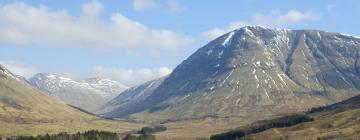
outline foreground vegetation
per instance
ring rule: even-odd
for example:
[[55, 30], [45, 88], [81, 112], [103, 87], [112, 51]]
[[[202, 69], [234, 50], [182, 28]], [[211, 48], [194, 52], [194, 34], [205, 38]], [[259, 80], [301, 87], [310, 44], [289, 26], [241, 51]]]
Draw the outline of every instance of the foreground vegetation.
[[11, 136], [34, 136], [48, 133], [49, 134], [56, 134], [61, 132], [65, 132], [73, 134], [78, 132], [78, 131], [82, 132], [94, 129], [101, 131], [105, 131], [117, 133], [122, 133], [134, 130], [139, 130], [145, 125], [139, 124], [122, 121], [108, 120], [104, 120], [98, 119], [100, 120], [94, 120], [72, 121], [66, 121], [46, 123], [35, 123], [37, 122], [31, 123], [9, 123], [0, 121], [0, 136], [6, 137]]
[[155, 140], [155, 136], [151, 134], [155, 134], [153, 133], [165, 131], [168, 129], [164, 126], [154, 126], [152, 127], [143, 127], [139, 132], [138, 130], [137, 134], [129, 134], [123, 139], [126, 140]]
[[295, 115], [287, 116], [274, 119], [270, 120], [266, 120], [257, 124], [255, 124], [246, 129], [236, 130], [234, 130], [227, 132], [219, 134], [213, 135], [209, 138], [212, 140], [233, 140], [241, 138], [246, 136], [247, 135], [257, 133], [273, 128], [277, 128], [293, 126], [294, 125], [305, 122], [313, 121], [314, 119], [304, 114], [297, 114]]
[[139, 134], [141, 135], [128, 135], [122, 140], [156, 140], [155, 136], [153, 135], [143, 134]]
[[65, 132], [62, 132], [58, 134], [54, 134], [50, 135], [48, 134], [44, 135], [32, 136], [14, 136], [6, 139], [13, 140], [119, 140], [119, 138], [118, 134], [112, 132], [100, 131], [95, 130], [91, 130], [81, 133], [79, 132], [75, 134], [69, 134]]
[[139, 133], [144, 135], [151, 134], [158, 132], [165, 131], [167, 130], [167, 128], [163, 126], [155, 126], [153, 127], [143, 127], [140, 131]]

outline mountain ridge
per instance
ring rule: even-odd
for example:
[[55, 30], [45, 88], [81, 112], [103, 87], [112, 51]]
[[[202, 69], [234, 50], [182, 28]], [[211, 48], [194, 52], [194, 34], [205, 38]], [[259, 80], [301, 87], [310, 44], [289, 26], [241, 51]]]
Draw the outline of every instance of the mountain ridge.
[[110, 100], [114, 97], [118, 95], [127, 88], [127, 87], [118, 82], [108, 79], [96, 78], [92, 78], [81, 80], [75, 80], [65, 77], [58, 75], [47, 73], [39, 73], [32, 77], [28, 80], [30, 84], [39, 89], [66, 102], [67, 103], [72, 105], [86, 110], [92, 112], [94, 111], [104, 103]]

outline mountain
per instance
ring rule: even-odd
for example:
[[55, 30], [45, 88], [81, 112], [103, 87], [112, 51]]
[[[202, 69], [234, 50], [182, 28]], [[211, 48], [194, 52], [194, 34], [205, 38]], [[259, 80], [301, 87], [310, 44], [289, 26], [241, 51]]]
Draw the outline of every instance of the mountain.
[[314, 118], [314, 121], [293, 126], [280, 129], [276, 128], [267, 130], [266, 131], [250, 135], [246, 138], [253, 139], [279, 139], [284, 138], [297, 140], [308, 139], [358, 139], [360, 136], [359, 132], [360, 130], [360, 95], [349, 99], [332, 105], [313, 109], [309, 115]]
[[108, 79], [96, 78], [90, 78], [88, 79], [80, 80], [80, 82], [87, 83], [92, 87], [108, 94], [110, 94], [110, 96], [114, 97], [118, 95], [123, 91], [127, 89], [128, 87], [116, 81]]
[[142, 102], [148, 98], [154, 91], [166, 78], [166, 75], [165, 77], [159, 78], [145, 83], [135, 87], [132, 87], [126, 90], [119, 95], [115, 98], [105, 104], [99, 109], [97, 113], [102, 114], [111, 111], [121, 110], [125, 110], [138, 103]]
[[141, 124], [136, 124], [123, 121], [109, 120], [97, 117], [75, 107], [70, 106], [58, 99], [50, 96], [47, 94], [35, 88], [26, 82], [23, 78], [12, 73], [0, 64], [0, 137], [17, 136], [29, 136], [59, 133], [64, 132], [70, 133], [83, 132], [90, 130], [109, 131], [111, 132], [122, 133], [132, 130], [140, 129], [143, 125]]
[[96, 78], [88, 79], [77, 81], [68, 78], [53, 74], [40, 73], [29, 79], [29, 83], [35, 87], [47, 93], [52, 96], [56, 97], [71, 105], [84, 109], [91, 112], [95, 111], [96, 109], [106, 102], [110, 100], [127, 88], [127, 87], [123, 85], [118, 82], [108, 79], [104, 79]]
[[30, 85], [24, 82], [23, 79], [19, 79], [16, 75], [13, 74], [4, 67], [0, 65], [0, 122], [15, 122], [19, 123], [36, 122], [48, 122], [70, 120], [78, 120], [91, 119], [96, 117], [91, 116], [65, 104], [65, 103], [60, 101], [45, 94], [34, 88]]
[[276, 114], [288, 113], [302, 111], [315, 106], [321, 106], [334, 103], [359, 94], [360, 84], [360, 38], [343, 34], [313, 30], [299, 30], [275, 29], [258, 26], [247, 26], [222, 35], [198, 50], [174, 69], [172, 73], [145, 99], [126, 108], [121, 106], [104, 114], [109, 117], [127, 117], [144, 120], [173, 120], [200, 119], [208, 117], [223, 118], [244, 118], [252, 121]]

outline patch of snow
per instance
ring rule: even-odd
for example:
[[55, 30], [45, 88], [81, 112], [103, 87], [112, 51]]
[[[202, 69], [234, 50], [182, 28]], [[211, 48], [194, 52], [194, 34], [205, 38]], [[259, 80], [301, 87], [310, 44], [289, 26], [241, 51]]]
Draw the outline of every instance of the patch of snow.
[[350, 86], [351, 86], [350, 82], [346, 80], [346, 78], [342, 75], [344, 74], [340, 73], [337, 69], [336, 71], [343, 81]]
[[246, 27], [244, 28], [243, 28], [246, 34], [250, 35], [251, 36], [255, 36], [251, 30]]
[[218, 73], [218, 70], [216, 71], [211, 75], [214, 76]]
[[360, 37], [347, 34], [343, 33], [339, 33], [344, 36], [356, 38], [360, 39]]
[[264, 71], [263, 71], [269, 79], [270, 80], [271, 80], [274, 85], [275, 86], [277, 90], [279, 90], [278, 86], [275, 81], [272, 77], [273, 76], [271, 76], [267, 73]]
[[211, 49], [206, 52], [207, 54], [208, 55], [209, 55], [214, 51]]
[[222, 83], [223, 85], [226, 81], [232, 74], [234, 70], [233, 68], [232, 70], [223, 81]]
[[236, 87], [238, 90], [239, 86], [239, 81], [237, 81], [236, 83]]
[[230, 32], [229, 34], [222, 44], [222, 46], [227, 47], [231, 42], [231, 40], [233, 36], [235, 33], [234, 31]]
[[223, 54], [223, 51], [220, 51], [222, 52], [218, 52], [220, 53], [218, 54], [220, 58]]
[[189, 83], [190, 82], [186, 82], [184, 85], [179, 88], [181, 90], [185, 88]]
[[279, 78], [284, 84], [287, 88], [288, 88], [288, 87], [282, 76], [279, 74], [277, 74]]
[[256, 87], [258, 90], [259, 86], [259, 81], [257, 75], [254, 75], [254, 77], [256, 80], [257, 85]]
[[235, 103], [235, 105], [239, 105], [238, 104], [241, 100], [241, 98], [238, 98]]
[[190, 95], [191, 94], [188, 94], [182, 98], [185, 99], [189, 97]]
[[304, 57], [305, 59], [306, 57], [306, 56], [303, 50], [301, 50], [302, 54]]
[[252, 75], [253, 73], [257, 86], [255, 87], [259, 88], [259, 80], [256, 74], [256, 69], [253, 69]]
[[258, 62], [255, 62], [256, 66], [260, 66], [261, 65], [260, 61], [256, 61]]
[[266, 89], [264, 89], [266, 95], [269, 100], [270, 100], [270, 98]]
[[317, 31], [317, 35], [320, 40], [322, 39], [322, 37], [320, 33], [318, 32]]

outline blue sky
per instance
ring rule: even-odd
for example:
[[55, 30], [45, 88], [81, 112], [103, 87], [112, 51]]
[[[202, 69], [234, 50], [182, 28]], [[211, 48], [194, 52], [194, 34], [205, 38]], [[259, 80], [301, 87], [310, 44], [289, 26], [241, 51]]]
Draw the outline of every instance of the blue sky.
[[167, 74], [196, 50], [215, 37], [234, 29], [247, 25], [262, 25], [270, 27], [298, 29], [316, 29], [334, 32], [340, 32], [353, 35], [360, 35], [360, 28], [356, 28], [360, 25], [360, 1], [352, 0], [345, 1], [325, 0], [312, 1], [306, 0], [286, 2], [281, 0], [224, 0], [220, 1], [210, 0], [120, 0], [60, 0], [56, 1], [42, 0], [0, 0], [0, 63], [6, 66], [15, 73], [28, 77], [39, 72], [47, 72], [60, 74], [76, 79], [95, 77], [104, 77], [117, 80], [127, 85], [135, 85]]

